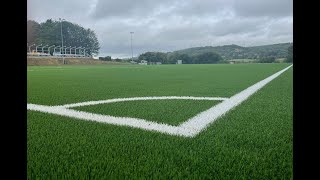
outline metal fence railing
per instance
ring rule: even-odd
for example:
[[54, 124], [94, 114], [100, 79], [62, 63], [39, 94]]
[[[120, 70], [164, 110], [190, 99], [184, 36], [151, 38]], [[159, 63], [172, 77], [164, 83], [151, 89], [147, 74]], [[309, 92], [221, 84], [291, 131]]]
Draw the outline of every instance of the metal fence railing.
[[27, 44], [27, 56], [40, 57], [70, 57], [87, 58], [92, 57], [92, 56], [88, 54], [88, 48], [80, 47], [73, 47], [59, 46], [51, 45], [53, 46], [45, 45], [41, 45], [43, 44], [38, 45], [34, 44], [31, 45]]

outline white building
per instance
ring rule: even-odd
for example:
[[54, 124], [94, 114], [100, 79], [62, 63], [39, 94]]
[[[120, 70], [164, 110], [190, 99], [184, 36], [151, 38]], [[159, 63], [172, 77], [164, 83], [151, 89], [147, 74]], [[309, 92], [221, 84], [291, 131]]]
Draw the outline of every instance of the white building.
[[140, 60], [142, 61], [138, 64], [143, 65], [147, 65], [148, 61], [144, 60]]
[[182, 60], [177, 60], [177, 63], [175, 64], [182, 64]]

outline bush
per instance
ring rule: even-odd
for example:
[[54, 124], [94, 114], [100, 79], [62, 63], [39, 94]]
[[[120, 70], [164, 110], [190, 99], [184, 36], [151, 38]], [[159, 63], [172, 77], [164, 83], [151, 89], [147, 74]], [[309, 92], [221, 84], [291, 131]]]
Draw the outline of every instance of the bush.
[[99, 57], [99, 60], [106, 61], [111, 61], [111, 56], [108, 56], [104, 57]]
[[288, 56], [287, 54], [286, 62], [293, 62], [293, 45], [291, 45], [288, 49]]
[[259, 62], [262, 63], [271, 63], [275, 62], [275, 57], [261, 57], [263, 58], [259, 59]]

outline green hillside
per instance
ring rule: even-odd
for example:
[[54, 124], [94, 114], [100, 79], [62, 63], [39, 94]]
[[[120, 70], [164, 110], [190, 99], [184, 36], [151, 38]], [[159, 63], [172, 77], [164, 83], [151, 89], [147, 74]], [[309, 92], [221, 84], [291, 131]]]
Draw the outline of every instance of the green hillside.
[[260, 57], [271, 56], [273, 56], [277, 58], [284, 58], [286, 57], [288, 52], [288, 47], [293, 44], [291, 43], [282, 43], [278, 44], [275, 44], [259, 46], [248, 47], [244, 47], [236, 45], [231, 45], [217, 46], [213, 47], [211, 46], [199, 47], [195, 47], [171, 52], [168, 54], [186, 54], [191, 56], [208, 52], [213, 52], [217, 53], [223, 57], [223, 59], [227, 60], [234, 59], [256, 59]]

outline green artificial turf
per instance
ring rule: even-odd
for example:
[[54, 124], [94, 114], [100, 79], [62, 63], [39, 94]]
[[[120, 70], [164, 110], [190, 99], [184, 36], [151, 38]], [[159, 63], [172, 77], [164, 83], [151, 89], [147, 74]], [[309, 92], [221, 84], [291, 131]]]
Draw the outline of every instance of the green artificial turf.
[[[77, 120], [72, 118], [32, 111], [27, 112], [27, 169], [28, 179], [292, 179], [293, 157], [292, 144], [292, 68], [291, 68], [268, 84], [241, 104], [216, 121], [194, 138], [188, 138], [168, 135], [129, 127]], [[236, 64], [232, 65], [194, 65], [141, 67], [136, 66], [116, 68], [104, 66], [98, 67], [73, 67], [69, 66], [61, 68], [33, 67], [28, 68], [28, 103], [53, 105], [121, 97], [173, 95], [204, 96], [215, 96], [229, 97], [258, 81], [289, 65], [287, 64]]]
[[170, 65], [148, 66], [115, 66], [106, 65], [94, 66], [70, 66], [42, 67], [32, 66], [27, 69], [27, 98], [28, 103], [47, 105], [57, 105], [87, 101], [116, 98], [154, 96], [180, 96], [229, 97], [262, 79], [288, 66], [288, 64], [209, 64], [205, 65]]
[[119, 117], [130, 117], [144, 119], [151, 121], [173, 125], [178, 125], [184, 122], [193, 117], [199, 113], [206, 110], [219, 103], [221, 101], [193, 100], [146, 100], [142, 101], [138, 101], [120, 102], [108, 104], [102, 104], [90, 106], [86, 106], [76, 107], [72, 109], [94, 113], [101, 114], [109, 115]]

